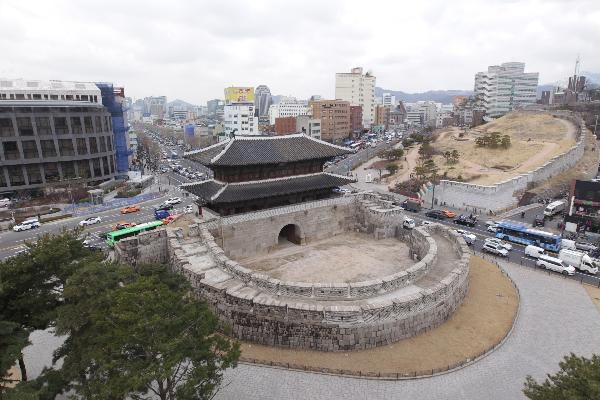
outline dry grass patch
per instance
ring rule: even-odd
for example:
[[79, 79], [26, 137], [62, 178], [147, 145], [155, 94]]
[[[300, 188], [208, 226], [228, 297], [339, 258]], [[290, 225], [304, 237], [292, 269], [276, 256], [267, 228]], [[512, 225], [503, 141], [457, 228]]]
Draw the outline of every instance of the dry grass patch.
[[600, 312], [600, 288], [588, 285], [583, 285], [586, 291], [590, 297], [592, 301], [598, 309]]
[[506, 336], [512, 326], [518, 307], [518, 294], [509, 279], [494, 265], [478, 257], [471, 257], [469, 278], [470, 283], [467, 295], [463, 304], [448, 321], [438, 327], [418, 336], [406, 339], [390, 345], [370, 350], [345, 353], [330, 353], [314, 351], [292, 350], [242, 342], [242, 357], [269, 362], [287, 363], [318, 368], [340, 369], [368, 373], [409, 373], [447, 367], [469, 358], [472, 358], [498, 343]]

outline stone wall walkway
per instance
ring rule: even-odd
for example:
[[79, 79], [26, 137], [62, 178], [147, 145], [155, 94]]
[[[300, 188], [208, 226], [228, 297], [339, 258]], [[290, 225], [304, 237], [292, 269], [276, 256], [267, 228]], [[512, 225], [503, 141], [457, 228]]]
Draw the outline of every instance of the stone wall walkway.
[[587, 356], [600, 349], [600, 314], [583, 288], [579, 283], [540, 271], [527, 269], [505, 262], [505, 268], [520, 289], [521, 297], [521, 310], [514, 329], [504, 346], [477, 363], [456, 372], [431, 378], [400, 382], [365, 380], [307, 373], [248, 365], [242, 365], [225, 375], [227, 386], [218, 394], [217, 399], [375, 399], [483, 399], [525, 399], [521, 391], [526, 374], [531, 374], [538, 380], [548, 373], [555, 372], [562, 357], [570, 352]]

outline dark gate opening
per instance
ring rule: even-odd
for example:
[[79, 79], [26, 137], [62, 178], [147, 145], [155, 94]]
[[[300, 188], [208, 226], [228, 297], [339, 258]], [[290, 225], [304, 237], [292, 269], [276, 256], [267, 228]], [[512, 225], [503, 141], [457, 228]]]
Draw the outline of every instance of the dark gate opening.
[[288, 224], [282, 228], [279, 234], [278, 239], [278, 244], [284, 244], [288, 242], [298, 245], [301, 245], [301, 241], [300, 228], [296, 225], [292, 224]]

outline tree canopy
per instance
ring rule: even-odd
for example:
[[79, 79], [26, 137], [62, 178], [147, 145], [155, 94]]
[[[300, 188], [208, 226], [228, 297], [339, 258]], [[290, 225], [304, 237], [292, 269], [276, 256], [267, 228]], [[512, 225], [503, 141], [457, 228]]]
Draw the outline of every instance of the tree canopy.
[[600, 356], [594, 355], [590, 358], [580, 357], [572, 353], [566, 357], [559, 363], [560, 369], [556, 374], [552, 375], [548, 374], [546, 378], [543, 382], [539, 383], [530, 376], [527, 376], [523, 392], [530, 400], [577, 400], [600, 399]]

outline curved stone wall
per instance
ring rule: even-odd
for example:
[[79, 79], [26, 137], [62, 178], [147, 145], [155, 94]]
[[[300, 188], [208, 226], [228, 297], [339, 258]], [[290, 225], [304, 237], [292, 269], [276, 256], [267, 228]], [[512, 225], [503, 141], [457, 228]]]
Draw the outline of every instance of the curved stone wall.
[[[167, 246], [172, 268], [189, 279], [197, 297], [206, 300], [220, 316], [221, 320], [230, 324], [234, 335], [240, 339], [271, 345], [327, 351], [347, 351], [371, 348], [391, 343], [435, 327], [447, 319], [462, 302], [467, 291], [470, 251], [461, 236], [438, 224], [409, 231], [387, 224], [379, 234], [400, 237], [411, 245], [414, 255], [419, 261], [404, 271], [379, 279], [357, 283], [310, 283], [281, 281], [253, 271], [228, 258], [206, 226], [200, 225], [191, 231], [197, 232], [197, 236], [185, 238], [177, 231], [168, 231]], [[354, 199], [357, 225], [368, 220], [372, 223], [386, 213], [385, 221], [401, 221], [401, 215], [389, 205], [375, 202], [363, 195]], [[443, 246], [455, 254], [452, 260], [437, 258], [437, 240], [449, 241]], [[427, 284], [419, 286], [422, 277], [427, 277]], [[437, 274], [430, 275], [433, 269]]]

